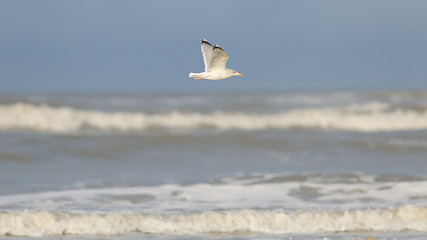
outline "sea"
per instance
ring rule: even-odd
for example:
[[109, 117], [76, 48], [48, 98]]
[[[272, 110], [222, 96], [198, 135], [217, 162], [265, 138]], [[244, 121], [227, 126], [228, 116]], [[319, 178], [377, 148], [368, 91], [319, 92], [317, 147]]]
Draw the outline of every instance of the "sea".
[[180, 240], [198, 239], [269, 240], [275, 239], [298, 240], [332, 240], [427, 239], [427, 90], [321, 90], [317, 91], [281, 91], [96, 93], [0, 94], [0, 239], [129, 239]]

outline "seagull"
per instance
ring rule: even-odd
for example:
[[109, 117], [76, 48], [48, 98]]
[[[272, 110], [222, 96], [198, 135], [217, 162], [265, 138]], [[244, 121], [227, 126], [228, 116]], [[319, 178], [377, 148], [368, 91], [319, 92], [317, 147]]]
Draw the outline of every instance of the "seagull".
[[235, 75], [240, 76], [243, 75], [234, 70], [226, 68], [226, 64], [229, 56], [224, 50], [217, 45], [213, 46], [205, 39], [201, 39], [201, 50], [203, 54], [204, 63], [205, 67], [205, 71], [200, 73], [189, 73], [189, 77], [194, 78], [194, 80], [202, 79], [215, 80], [219, 80], [228, 78]]

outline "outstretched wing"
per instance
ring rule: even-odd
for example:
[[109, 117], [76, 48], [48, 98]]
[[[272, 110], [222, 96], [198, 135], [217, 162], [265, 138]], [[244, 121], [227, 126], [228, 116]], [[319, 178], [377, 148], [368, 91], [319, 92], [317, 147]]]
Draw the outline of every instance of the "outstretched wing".
[[209, 66], [209, 70], [218, 69], [224, 69], [226, 68], [226, 64], [228, 60], [229, 56], [226, 52], [217, 45], [216, 44], [213, 48], [212, 53], [212, 58], [211, 62]]
[[212, 57], [212, 53], [214, 48], [206, 39], [202, 39], [201, 42], [201, 50], [203, 54], [204, 63], [205, 67], [205, 71], [208, 71], [209, 67], [210, 68]]

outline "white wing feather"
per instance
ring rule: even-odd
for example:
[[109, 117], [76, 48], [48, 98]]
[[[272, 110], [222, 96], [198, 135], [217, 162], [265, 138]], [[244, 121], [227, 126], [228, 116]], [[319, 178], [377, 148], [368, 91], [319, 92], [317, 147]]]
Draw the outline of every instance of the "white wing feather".
[[203, 54], [204, 63], [205, 67], [205, 72], [209, 70], [207, 69], [210, 69], [210, 67], [212, 59], [212, 53], [214, 48], [206, 39], [202, 39], [201, 44], [201, 50]]
[[216, 44], [213, 48], [212, 53], [212, 59], [209, 66], [209, 70], [220, 69], [225, 69], [227, 61], [228, 61], [229, 55], [217, 45]]

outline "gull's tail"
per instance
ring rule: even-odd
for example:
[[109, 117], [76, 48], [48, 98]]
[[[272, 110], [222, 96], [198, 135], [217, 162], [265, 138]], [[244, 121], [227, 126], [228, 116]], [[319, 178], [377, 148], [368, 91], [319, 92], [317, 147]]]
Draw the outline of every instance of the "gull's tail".
[[197, 73], [189, 73], [189, 77], [191, 78], [195, 78], [200, 77], [199, 75], [201, 74]]

